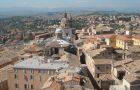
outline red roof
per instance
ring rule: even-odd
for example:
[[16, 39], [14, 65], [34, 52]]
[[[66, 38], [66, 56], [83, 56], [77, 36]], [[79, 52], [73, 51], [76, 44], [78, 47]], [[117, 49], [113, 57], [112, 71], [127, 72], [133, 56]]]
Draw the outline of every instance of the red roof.
[[117, 39], [126, 40], [132, 40], [132, 38], [130, 36], [126, 35], [117, 35], [116, 39], [117, 37]]
[[125, 40], [131, 40], [131, 37], [127, 35], [121, 35], [109, 34], [104, 34], [102, 35], [96, 35], [96, 37], [103, 38], [101, 37], [108, 38], [113, 38]]
[[102, 37], [107, 38], [116, 38], [117, 35], [113, 34], [104, 34], [100, 35], [97, 35], [95, 36], [100, 38]]

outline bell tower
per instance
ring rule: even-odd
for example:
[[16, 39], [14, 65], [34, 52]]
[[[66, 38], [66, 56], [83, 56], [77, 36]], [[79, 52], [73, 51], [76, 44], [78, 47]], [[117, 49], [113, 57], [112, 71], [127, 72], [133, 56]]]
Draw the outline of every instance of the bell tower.
[[65, 18], [67, 19], [68, 17], [67, 16], [67, 12], [65, 10], [64, 17]]

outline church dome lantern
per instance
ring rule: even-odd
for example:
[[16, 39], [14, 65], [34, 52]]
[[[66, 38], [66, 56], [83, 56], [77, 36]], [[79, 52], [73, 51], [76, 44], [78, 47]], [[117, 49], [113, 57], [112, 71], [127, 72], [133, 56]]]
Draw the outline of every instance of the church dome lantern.
[[57, 28], [55, 32], [56, 39], [57, 38], [62, 39], [63, 35], [62, 37], [63, 31], [63, 30], [59, 28]]

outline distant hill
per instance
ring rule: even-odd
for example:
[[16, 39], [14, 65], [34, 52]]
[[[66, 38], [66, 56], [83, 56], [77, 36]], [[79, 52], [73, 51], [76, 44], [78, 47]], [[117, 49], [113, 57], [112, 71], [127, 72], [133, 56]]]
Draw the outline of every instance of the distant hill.
[[5, 15], [0, 15], [0, 19], [3, 18], [7, 18], [9, 16]]
[[136, 13], [140, 13], [140, 9], [138, 8], [127, 8], [119, 9], [105, 8], [90, 7], [67, 7], [53, 8], [52, 9], [48, 8], [37, 8], [23, 7], [15, 7], [11, 8], [0, 8], [0, 14], [3, 18], [3, 14], [5, 17], [5, 15], [9, 16], [22, 15], [34, 15], [42, 13], [53, 12], [65, 12], [65, 10], [69, 12], [78, 12], [91, 11], [95, 11], [93, 12], [98, 11], [108, 11], [104, 13], [107, 13], [111, 11], [111, 13], [115, 11], [119, 12], [123, 12], [128, 13], [126, 12], [131, 13], [129, 12]]
[[14, 7], [16, 8], [0, 8], [0, 15], [14, 16], [17, 15], [34, 15], [35, 14], [47, 12], [49, 10], [47, 8], [43, 9], [45, 8], [41, 9], [37, 8], [31, 8], [21, 7], [23, 8], [19, 7]]

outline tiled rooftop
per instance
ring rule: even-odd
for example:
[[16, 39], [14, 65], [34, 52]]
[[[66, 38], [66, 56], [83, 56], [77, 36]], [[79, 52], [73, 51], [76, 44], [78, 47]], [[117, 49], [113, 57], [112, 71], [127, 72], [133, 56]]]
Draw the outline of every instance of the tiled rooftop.
[[112, 61], [114, 60], [110, 59], [94, 59], [95, 63], [95, 65], [106, 64], [112, 64]]
[[115, 78], [110, 74], [104, 74], [106, 75], [102, 75], [100, 78], [99, 76], [100, 80], [104, 81], [111, 80], [115, 80]]
[[17, 52], [12, 50], [7, 50], [0, 52], [0, 65], [7, 63], [12, 61], [13, 58], [18, 57], [18, 55], [20, 52], [21, 51]]

